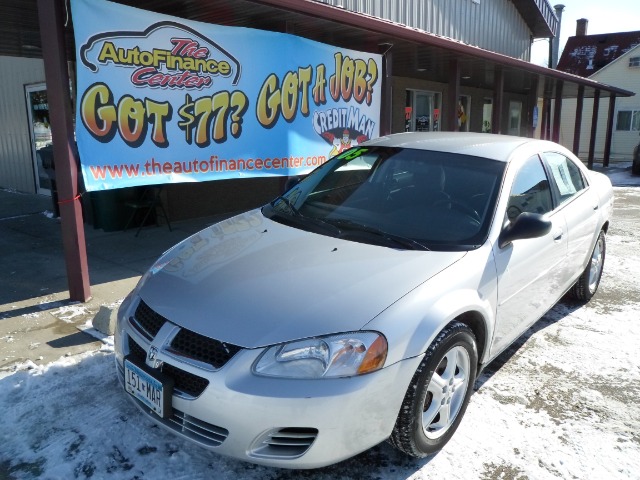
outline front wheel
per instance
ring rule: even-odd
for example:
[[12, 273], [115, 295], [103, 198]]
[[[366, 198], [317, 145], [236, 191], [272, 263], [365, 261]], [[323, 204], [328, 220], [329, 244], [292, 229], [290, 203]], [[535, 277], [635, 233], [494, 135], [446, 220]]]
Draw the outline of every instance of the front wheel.
[[467, 407], [476, 375], [478, 358], [475, 335], [467, 326], [460, 322], [451, 322], [439, 335], [428, 349], [413, 378], [406, 393], [393, 431], [389, 440], [392, 445], [409, 455], [416, 457], [424, 457], [440, 450], [449, 440], [457, 428]]
[[601, 279], [604, 263], [606, 250], [605, 233], [601, 231], [597, 240], [589, 262], [587, 266], [571, 290], [572, 296], [576, 299], [583, 302], [588, 302], [596, 292]]

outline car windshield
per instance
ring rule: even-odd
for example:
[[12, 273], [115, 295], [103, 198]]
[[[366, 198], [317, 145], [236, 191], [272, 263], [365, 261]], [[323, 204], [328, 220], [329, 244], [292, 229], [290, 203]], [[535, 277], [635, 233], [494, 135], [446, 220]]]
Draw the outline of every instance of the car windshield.
[[371, 147], [363, 146], [350, 149], [331, 159], [262, 210], [265, 216], [286, 224], [323, 234], [360, 242], [399, 248], [433, 250], [466, 250], [476, 248], [486, 240], [504, 170], [505, 163], [478, 157], [450, 153], [393, 147]]

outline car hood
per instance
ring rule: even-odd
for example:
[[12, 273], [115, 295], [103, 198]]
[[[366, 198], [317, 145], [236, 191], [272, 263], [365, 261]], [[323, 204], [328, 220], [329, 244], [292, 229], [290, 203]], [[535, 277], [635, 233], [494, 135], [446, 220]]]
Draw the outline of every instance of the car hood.
[[175, 324], [209, 337], [248, 348], [254, 348], [307, 337], [359, 330], [386, 308], [413, 289], [464, 256], [466, 252], [441, 252], [400, 250], [349, 241], [313, 233], [277, 223], [264, 217], [259, 210], [254, 210], [214, 225], [181, 242], [161, 257], [145, 276], [138, 289], [138, 294], [151, 308]]

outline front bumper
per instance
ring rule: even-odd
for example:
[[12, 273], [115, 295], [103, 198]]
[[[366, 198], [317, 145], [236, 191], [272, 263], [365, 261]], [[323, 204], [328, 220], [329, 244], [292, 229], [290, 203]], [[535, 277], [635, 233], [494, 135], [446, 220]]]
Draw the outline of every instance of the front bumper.
[[[240, 350], [222, 367], [214, 371], [205, 369], [188, 359], [184, 361], [160, 348], [156, 359], [164, 362], [163, 371], [177, 371], [206, 380], [204, 390], [196, 396], [178, 391], [172, 397], [173, 416], [163, 420], [133, 397], [128, 395], [154, 422], [208, 449], [224, 455], [258, 464], [297, 469], [322, 467], [353, 456], [385, 440], [391, 433], [407, 387], [422, 357], [405, 360], [368, 375], [346, 378], [306, 380], [260, 377], [251, 373], [251, 366], [264, 349]], [[120, 311], [115, 338], [117, 375], [122, 383], [124, 378], [123, 358], [130, 353], [145, 356], [152, 344], [130, 321], [131, 306], [124, 304]]]

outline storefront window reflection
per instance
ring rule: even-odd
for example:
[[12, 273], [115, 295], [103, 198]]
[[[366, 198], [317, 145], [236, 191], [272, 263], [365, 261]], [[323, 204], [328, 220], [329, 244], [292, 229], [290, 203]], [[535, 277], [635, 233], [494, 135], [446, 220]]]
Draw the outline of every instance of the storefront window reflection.
[[28, 111], [31, 130], [32, 151], [37, 193], [42, 194], [50, 194], [52, 189], [52, 178], [54, 178], [53, 152], [49, 110], [46, 87], [43, 83], [38, 85], [30, 85], [25, 87]]

